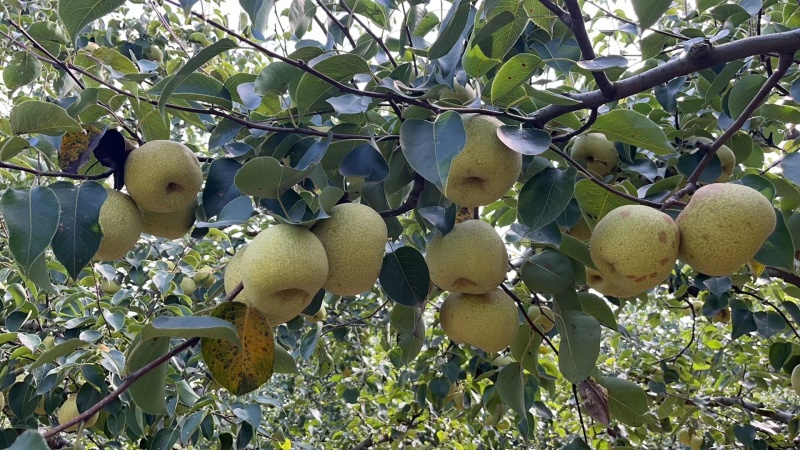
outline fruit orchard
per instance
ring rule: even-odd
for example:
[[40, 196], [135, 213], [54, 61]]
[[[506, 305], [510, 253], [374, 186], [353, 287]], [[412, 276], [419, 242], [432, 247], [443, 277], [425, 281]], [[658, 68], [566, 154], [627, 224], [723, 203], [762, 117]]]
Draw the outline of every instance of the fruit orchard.
[[800, 131], [800, 5], [789, 0], [338, 0], [130, 0], [6, 0], [0, 6], [0, 293], [0, 448], [293, 449], [441, 448], [446, 449], [787, 449], [800, 447]]

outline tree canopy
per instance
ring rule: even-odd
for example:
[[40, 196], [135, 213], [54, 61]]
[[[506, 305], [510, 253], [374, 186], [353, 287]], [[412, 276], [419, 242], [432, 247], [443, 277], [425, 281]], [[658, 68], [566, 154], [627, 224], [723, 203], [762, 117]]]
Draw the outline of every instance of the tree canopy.
[[[785, 0], [238, 0], [4, 0], [0, 6], [0, 299], [0, 448], [295, 449], [441, 448], [458, 449], [798, 448], [800, 421], [800, 132], [800, 4]], [[140, 193], [164, 184], [160, 198]]]

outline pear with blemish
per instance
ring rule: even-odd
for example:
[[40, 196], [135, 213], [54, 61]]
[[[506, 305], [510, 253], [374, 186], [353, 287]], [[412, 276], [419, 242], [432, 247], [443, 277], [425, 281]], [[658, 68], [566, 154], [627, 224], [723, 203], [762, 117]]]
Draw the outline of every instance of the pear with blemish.
[[594, 229], [590, 242], [590, 252], [591, 258], [600, 275], [611, 285], [620, 290], [616, 293], [635, 295], [657, 286], [665, 280], [671, 272], [677, 257], [680, 238], [678, 227], [670, 216], [653, 208], [640, 205], [626, 205], [613, 210], [600, 220]]
[[586, 267], [586, 278], [588, 286], [604, 295], [620, 298], [625, 298], [634, 297], [640, 293], [635, 290], [626, 290], [612, 283], [609, 279], [593, 268]]

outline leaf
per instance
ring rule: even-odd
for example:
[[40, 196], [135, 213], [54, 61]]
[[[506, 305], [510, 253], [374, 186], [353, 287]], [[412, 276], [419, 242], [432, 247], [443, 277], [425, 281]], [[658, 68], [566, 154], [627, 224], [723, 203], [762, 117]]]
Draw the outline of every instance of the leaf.
[[432, 60], [440, 58], [448, 54], [461, 38], [467, 24], [470, 10], [470, 1], [454, 0], [447, 14], [442, 21], [437, 38], [431, 46], [428, 52], [428, 58]]
[[626, 68], [629, 64], [628, 59], [623, 56], [617, 55], [611, 55], [607, 56], [602, 56], [592, 60], [582, 60], [577, 62], [578, 67], [595, 72], [600, 72], [614, 68]]
[[389, 174], [389, 167], [386, 161], [379, 151], [370, 144], [363, 144], [350, 151], [343, 159], [339, 168], [339, 172], [342, 176], [349, 177], [358, 177], [363, 178], [366, 183], [378, 183], [385, 180]]
[[514, 362], [502, 368], [494, 385], [500, 397], [500, 399], [521, 417], [523, 421], [527, 421], [525, 402], [524, 384], [522, 368], [518, 362]]
[[782, 332], [787, 328], [787, 324], [784, 318], [780, 314], [773, 312], [766, 312], [761, 311], [753, 313], [753, 314], [757, 329], [757, 333], [767, 339], [777, 334]]
[[555, 220], [566, 207], [573, 195], [577, 171], [571, 167], [565, 170], [549, 167], [536, 174], [527, 181], [520, 191], [518, 201], [518, 215], [520, 222], [532, 229], [538, 229]]
[[60, 209], [59, 224], [51, 242], [54, 255], [63, 265], [73, 280], [77, 280], [81, 270], [89, 264], [100, 246], [102, 235], [99, 224], [100, 210], [108, 195], [105, 186], [95, 181], [88, 181], [78, 186], [74, 186], [71, 182], [59, 181], [49, 186], [58, 198]]
[[754, 257], [755, 260], [763, 264], [792, 271], [794, 270], [794, 245], [791, 234], [787, 227], [781, 211], [775, 210], [777, 220], [775, 229], [761, 247]]
[[648, 402], [647, 395], [643, 389], [638, 385], [630, 381], [614, 377], [601, 377], [596, 380], [599, 384], [606, 388], [608, 395], [608, 403], [609, 411], [612, 417], [622, 423], [634, 427], [643, 425], [645, 421], [645, 415], [648, 410]]
[[306, 178], [316, 165], [314, 164], [304, 170], [299, 170], [281, 165], [279, 161], [271, 157], [257, 157], [244, 164], [238, 171], [234, 179], [235, 185], [243, 194], [272, 199], [278, 199], [284, 191]]
[[36, 80], [42, 72], [42, 64], [33, 54], [26, 52], [15, 52], [5, 66], [3, 73], [3, 80], [5, 87], [12, 91], [18, 88], [26, 85]]
[[209, 338], [201, 338], [201, 347], [203, 358], [214, 379], [234, 395], [242, 395], [259, 388], [271, 378], [275, 365], [275, 347], [272, 329], [261, 312], [237, 301], [219, 304], [210, 315], [231, 322], [235, 327], [242, 341], [241, 348], [228, 341]]
[[242, 192], [236, 187], [234, 182], [236, 174], [242, 167], [242, 164], [232, 159], [223, 158], [221, 159], [215, 159], [211, 164], [209, 168], [205, 186], [202, 194], [203, 206], [207, 217], [213, 217], [219, 214], [226, 205], [233, 200], [241, 196]]
[[64, 108], [54, 104], [36, 100], [29, 100], [12, 107], [9, 118], [10, 122], [11, 130], [13, 134], [33, 133], [39, 133], [55, 135], [60, 133], [73, 131], [78, 132], [83, 131], [80, 125], [75, 119], [71, 118]]
[[275, 362], [274, 373], [299, 373], [296, 363], [293, 357], [280, 345], [275, 345]]
[[49, 349], [45, 350], [28, 369], [33, 370], [64, 356], [70, 355], [78, 349], [87, 346], [89, 343], [77, 338], [73, 338], [58, 344]]
[[418, 250], [412, 247], [402, 247], [384, 255], [383, 261], [379, 277], [380, 284], [385, 293], [395, 302], [407, 306], [418, 307], [426, 300], [430, 287], [430, 274], [425, 260]]
[[766, 82], [767, 78], [762, 75], [751, 74], [743, 76], [736, 81], [731, 89], [728, 101], [728, 107], [730, 111], [731, 119], [737, 119], [755, 96], [760, 89]]
[[510, 348], [512, 356], [523, 368], [538, 378], [539, 373], [538, 366], [539, 347], [542, 345], [542, 336], [533, 331], [527, 323], [524, 323], [519, 326], [516, 337]]
[[289, 20], [292, 31], [297, 38], [297, 39], [301, 39], [309, 27], [316, 12], [316, 6], [313, 0], [293, 0], [289, 10]]
[[12, 136], [10, 138], [0, 142], [0, 161], [8, 161], [16, 156], [23, 151], [32, 147], [28, 140], [18, 136]]
[[561, 340], [559, 347], [558, 363], [560, 371], [567, 380], [573, 383], [580, 383], [590, 375], [596, 368], [596, 362], [599, 355], [601, 335], [600, 325], [597, 319], [582, 311], [571, 310], [561, 311], [559, 305], [557, 296], [556, 301], [555, 321]]
[[27, 430], [18, 437], [8, 449], [9, 450], [48, 450], [51, 448], [47, 443], [43, 435], [35, 430]]
[[209, 61], [218, 55], [225, 52], [238, 47], [236, 42], [228, 38], [224, 38], [201, 50], [184, 64], [179, 71], [168, 80], [161, 90], [158, 103], [158, 108], [163, 117], [168, 100], [173, 93], [185, 80], [190, 75]]
[[251, 31], [254, 37], [262, 41], [266, 40], [265, 31], [266, 33], [269, 15], [276, 0], [239, 0], [240, 5], [248, 15], [251, 21]]
[[[153, 414], [164, 414], [168, 412], [166, 402], [166, 376], [169, 362], [165, 361], [136, 380], [128, 390], [135, 404], [144, 411]], [[143, 338], [132, 348], [126, 359], [126, 372], [130, 374], [142, 368], [165, 354], [169, 351], [170, 341], [169, 337], [159, 337], [151, 339]]]
[[517, 87], [532, 77], [535, 72], [540, 68], [542, 61], [538, 56], [528, 53], [521, 53], [514, 56], [501, 66], [495, 77], [491, 87], [491, 95], [492, 103], [494, 104], [510, 95]]
[[577, 295], [581, 303], [581, 307], [583, 311], [593, 316], [603, 325], [616, 332], [618, 330], [618, 326], [615, 315], [606, 301], [602, 298], [588, 292], [581, 292]]
[[[591, 229], [606, 215], [611, 211], [621, 206], [634, 204], [634, 202], [612, 193], [589, 180], [580, 180], [575, 187], [575, 197], [584, 216]], [[625, 193], [624, 187], [620, 186], [611, 186], [616, 190]]]
[[29, 190], [23, 190], [7, 189], [0, 199], [0, 210], [6, 223], [9, 236], [8, 241], [11, 253], [22, 268], [25, 273], [29, 272], [34, 262], [45, 250], [55, 234], [58, 227], [59, 215], [59, 203], [56, 195], [50, 188], [37, 186]]
[[785, 155], [780, 165], [783, 173], [786, 178], [796, 185], [800, 185], [800, 153], [795, 152]]
[[160, 337], [171, 337], [190, 338], [195, 337], [212, 338], [231, 342], [234, 346], [239, 346], [242, 344], [239, 340], [237, 330], [231, 322], [224, 317], [220, 318], [213, 316], [185, 316], [179, 317], [159, 316], [141, 329], [140, 333], [141, 339], [148, 339]]
[[606, 389], [595, 382], [593, 378], [589, 377], [583, 381], [578, 385], [578, 391], [582, 400], [582, 404], [591, 417], [608, 427], [610, 423], [610, 419], [608, 403], [608, 397]]
[[[326, 100], [339, 94], [339, 90], [328, 82], [306, 72], [301, 77], [295, 93], [295, 98], [298, 111], [301, 115], [313, 110], [324, 109], [330, 109], [330, 105]], [[340, 82], [348, 82], [355, 76], [359, 74], [366, 74], [371, 72], [368, 63], [362, 58], [353, 54], [341, 54], [332, 56], [317, 63], [312, 67], [317, 71], [323, 73], [330, 78]]]
[[634, 11], [639, 20], [639, 25], [642, 30], [649, 28], [657, 22], [670, 6], [673, 0], [632, 0], [632, 3]]
[[369, 108], [372, 100], [369, 97], [357, 96], [353, 94], [344, 94], [346, 95], [326, 99], [326, 101], [333, 107], [336, 114], [357, 114], [366, 112]]
[[629, 144], [645, 150], [649, 150], [658, 155], [663, 155], [674, 153], [674, 149], [669, 142], [663, 129], [649, 118], [633, 110], [617, 109], [599, 116], [590, 131], [604, 133], [609, 140]]
[[120, 53], [116, 49], [104, 47], [96, 48], [92, 53], [92, 57], [96, 59], [105, 66], [120, 74], [138, 74], [139, 70], [131, 60]]
[[404, 155], [410, 166], [421, 176], [438, 187], [441, 192], [445, 192], [451, 164], [453, 159], [462, 151], [466, 143], [466, 132], [460, 114], [450, 111], [438, 116], [434, 122], [430, 122], [419, 119], [410, 119], [405, 121], [400, 129], [400, 145]]
[[72, 43], [77, 43], [80, 31], [87, 25], [96, 20], [114, 11], [121, 6], [125, 4], [125, 0], [58, 0], [58, 14], [65, 26], [68, 33], [72, 39]]
[[513, 150], [524, 155], [538, 155], [548, 150], [552, 140], [549, 134], [543, 130], [537, 129], [520, 128], [515, 126], [504, 125], [498, 128], [497, 135], [500, 140], [507, 146]]

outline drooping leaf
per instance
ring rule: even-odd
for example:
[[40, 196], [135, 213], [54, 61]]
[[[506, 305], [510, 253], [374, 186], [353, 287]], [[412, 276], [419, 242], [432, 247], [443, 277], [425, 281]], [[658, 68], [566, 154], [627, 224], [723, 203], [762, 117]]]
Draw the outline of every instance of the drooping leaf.
[[204, 209], [207, 217], [213, 217], [219, 214], [228, 203], [242, 195], [241, 191], [237, 188], [234, 182], [236, 174], [243, 165], [232, 159], [223, 158], [221, 159], [215, 159], [210, 165], [205, 185], [202, 196]]
[[67, 32], [72, 39], [73, 44], [77, 42], [79, 37], [79, 33], [85, 26], [98, 19], [114, 11], [121, 6], [125, 4], [125, 0], [58, 0], [58, 14], [65, 26]]
[[596, 369], [596, 362], [599, 355], [601, 338], [600, 333], [600, 325], [596, 318], [582, 311], [570, 310], [563, 311], [559, 309], [558, 297], [556, 297], [555, 323], [562, 341], [559, 346], [558, 366], [563, 376], [572, 383], [580, 383]]
[[518, 202], [518, 215], [520, 222], [532, 229], [538, 229], [555, 220], [566, 207], [573, 195], [577, 171], [571, 167], [566, 170], [549, 167], [536, 174], [527, 181], [520, 191]]
[[463, 33], [466, 26], [470, 8], [470, 1], [455, 0], [452, 4], [447, 14], [442, 21], [438, 35], [428, 52], [429, 59], [437, 59], [449, 53]]
[[80, 339], [72, 338], [58, 344], [46, 350], [38, 357], [34, 363], [30, 365], [29, 370], [32, 370], [54, 361], [58, 358], [69, 355], [76, 351], [78, 349], [87, 346], [88, 343]]
[[[153, 414], [163, 414], [167, 412], [166, 397], [166, 378], [168, 363], [164, 362], [140, 377], [132, 384], [128, 391], [136, 405], [144, 411]], [[158, 337], [150, 339], [141, 339], [131, 350], [126, 359], [126, 372], [130, 374], [149, 364], [165, 354], [169, 351], [170, 341], [169, 337]]]
[[608, 401], [608, 394], [606, 389], [595, 382], [593, 378], [589, 377], [581, 382], [578, 386], [578, 392], [581, 398], [583, 406], [592, 418], [607, 426], [610, 424], [610, 417]]
[[9, 118], [12, 133], [17, 134], [29, 133], [58, 134], [62, 132], [78, 132], [82, 131], [80, 124], [67, 113], [65, 109], [55, 104], [36, 100], [29, 100], [12, 107]]
[[206, 316], [186, 316], [178, 317], [160, 316], [142, 328], [140, 332], [141, 339], [149, 339], [159, 337], [173, 337], [190, 338], [195, 337], [210, 338], [227, 341], [236, 346], [241, 345], [236, 329], [232, 323], [224, 317]]
[[54, 255], [64, 266], [73, 279], [78, 279], [78, 275], [83, 268], [87, 266], [99, 248], [102, 237], [102, 233], [99, 226], [99, 220], [100, 210], [107, 197], [106, 187], [95, 181], [88, 181], [78, 186], [66, 181], [59, 181], [49, 186], [59, 199], [60, 211], [58, 227], [52, 239], [52, 246]]
[[663, 129], [649, 118], [635, 111], [627, 109], [616, 109], [599, 116], [590, 131], [603, 133], [609, 140], [629, 144], [645, 150], [649, 150], [658, 155], [664, 155], [675, 152], [670, 144]]
[[639, 20], [639, 24], [642, 30], [649, 28], [658, 21], [667, 10], [673, 1], [670, 0], [632, 0], [632, 3], [634, 11]]
[[794, 266], [794, 245], [791, 234], [785, 222], [781, 211], [775, 210], [777, 221], [775, 229], [767, 239], [754, 257], [755, 260], [763, 264], [774, 267], [781, 268], [791, 271]]
[[263, 41], [266, 40], [266, 35], [268, 19], [274, 4], [275, 4], [275, 0], [239, 0], [240, 5], [248, 15], [251, 21], [252, 33], [256, 38]]
[[402, 247], [385, 255], [379, 277], [381, 287], [392, 300], [403, 305], [417, 307], [421, 305], [426, 299], [430, 288], [430, 275], [424, 257], [414, 247]]
[[424, 178], [438, 187], [443, 193], [446, 187], [452, 160], [462, 151], [466, 143], [466, 132], [460, 115], [454, 112], [447, 112], [438, 116], [434, 122], [430, 122], [418, 119], [409, 119], [404, 122], [400, 130], [400, 145], [404, 155], [410, 166]]
[[342, 176], [363, 178], [366, 183], [378, 183], [385, 180], [389, 174], [389, 167], [386, 161], [379, 151], [370, 144], [365, 144], [352, 149], [343, 159], [339, 168], [339, 172]]
[[523, 421], [527, 420], [524, 391], [525, 387], [523, 376], [523, 369], [517, 361], [502, 368], [495, 383], [495, 386], [502, 401], [521, 417]]
[[7, 189], [0, 199], [0, 211], [8, 229], [9, 239], [9, 246], [12, 254], [25, 273], [29, 272], [34, 262], [46, 249], [56, 232], [59, 222], [59, 201], [55, 193], [47, 187], [38, 186], [28, 190]]

